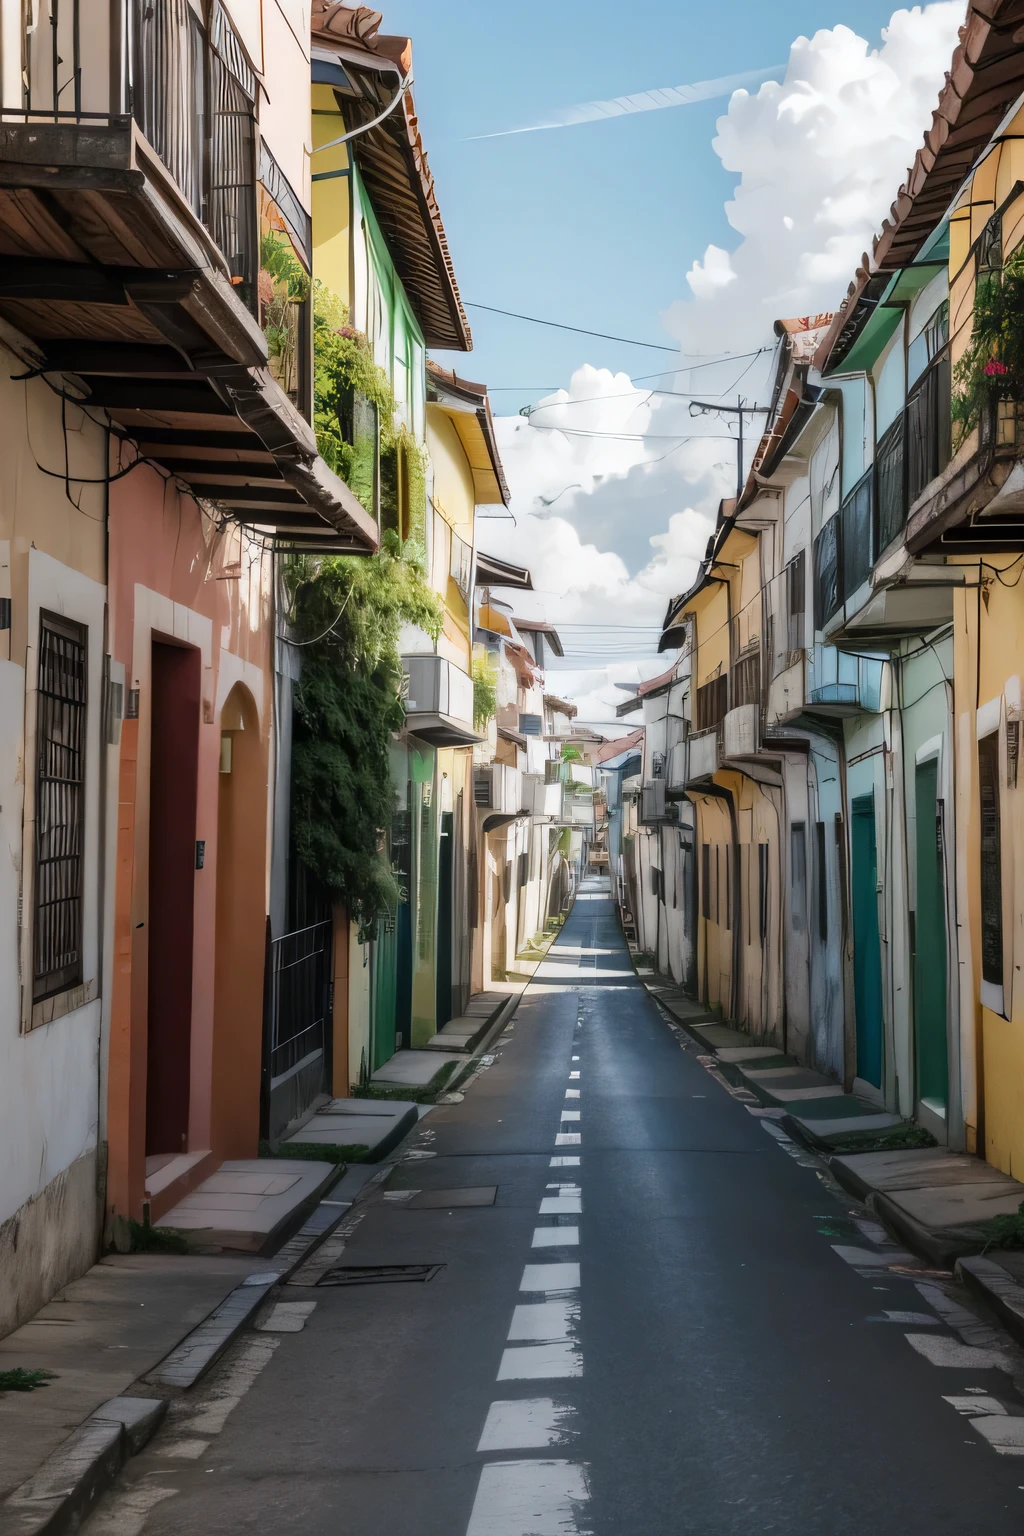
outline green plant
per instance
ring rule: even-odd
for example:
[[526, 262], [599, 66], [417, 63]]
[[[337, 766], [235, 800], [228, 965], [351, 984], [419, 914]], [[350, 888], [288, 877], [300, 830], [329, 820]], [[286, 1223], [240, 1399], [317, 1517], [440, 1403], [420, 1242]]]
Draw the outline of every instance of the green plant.
[[56, 1379], [57, 1373], [44, 1369], [28, 1369], [19, 1367], [0, 1372], [0, 1392], [10, 1391], [27, 1392], [46, 1385], [48, 1380]]
[[561, 751], [561, 760], [563, 763], [582, 762], [583, 758], [579, 750], [573, 746], [568, 744], [563, 744]]
[[565, 792], [571, 795], [587, 795], [592, 796], [594, 791], [592, 785], [583, 781], [570, 779], [565, 782]]
[[258, 1157], [291, 1160], [318, 1161], [343, 1165], [365, 1161], [368, 1147], [362, 1144], [341, 1145], [316, 1143], [288, 1142], [275, 1149], [268, 1141], [261, 1140], [258, 1145]]
[[979, 423], [986, 408], [1001, 399], [1018, 401], [1024, 398], [1024, 246], [1019, 246], [1007, 259], [1000, 271], [980, 274], [976, 282], [970, 342], [954, 368], [951, 413], [955, 431], [955, 447], [959, 445]]
[[1024, 1201], [1022, 1201], [1017, 1212], [994, 1217], [980, 1224], [981, 1230], [985, 1237], [985, 1249], [1017, 1249], [1024, 1248]]
[[936, 1146], [935, 1138], [923, 1127], [910, 1124], [896, 1127], [891, 1130], [875, 1133], [869, 1131], [840, 1133], [822, 1138], [835, 1153], [908, 1150]]
[[142, 1223], [129, 1218], [130, 1244], [130, 1252], [156, 1252], [184, 1254], [190, 1251], [189, 1244], [185, 1236], [174, 1229], [151, 1226], [148, 1218]]
[[296, 306], [309, 298], [310, 280], [287, 238], [274, 232], [262, 235], [260, 247], [259, 293], [264, 334], [267, 341], [271, 370], [286, 391], [294, 393], [298, 383], [298, 320]]
[[495, 714], [497, 706], [497, 670], [485, 654], [474, 658], [472, 662], [472, 671], [474, 702], [474, 723], [478, 729], [485, 727]]
[[443, 1092], [451, 1078], [462, 1064], [458, 1062], [446, 1062], [425, 1086], [387, 1086], [371, 1083], [352, 1086], [352, 1096], [357, 1098], [390, 1101], [397, 1100], [423, 1104], [435, 1102], [439, 1094]]
[[319, 281], [313, 283], [314, 422], [319, 452], [331, 468], [345, 480], [368, 512], [376, 517], [379, 508], [383, 526], [399, 529], [403, 521], [406, 539], [425, 545], [426, 515], [426, 461], [421, 445], [396, 418], [397, 403], [386, 373], [376, 364], [369, 340], [349, 324], [349, 313], [343, 302]]
[[375, 935], [377, 919], [394, 912], [402, 895], [388, 865], [385, 842], [395, 808], [389, 761], [391, 736], [404, 722], [399, 634], [404, 622], [416, 625], [436, 638], [443, 622], [440, 601], [425, 583], [416, 546], [402, 546], [395, 531], [387, 531], [377, 555], [294, 562], [288, 573], [292, 599], [290, 619], [297, 639], [303, 646], [303, 670], [295, 695], [296, 729], [293, 755], [293, 832], [297, 854], [321, 881], [334, 901], [344, 904], [365, 938]]

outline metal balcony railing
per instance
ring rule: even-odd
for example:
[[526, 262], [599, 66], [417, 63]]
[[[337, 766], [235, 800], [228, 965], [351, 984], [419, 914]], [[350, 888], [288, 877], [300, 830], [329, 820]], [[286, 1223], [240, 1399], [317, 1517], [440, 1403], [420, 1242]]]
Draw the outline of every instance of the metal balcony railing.
[[131, 116], [175, 182], [184, 200], [210, 231], [247, 303], [254, 308], [258, 259], [256, 179], [256, 77], [220, 0], [208, 4], [206, 25], [188, 0], [49, 0], [45, 8], [35, 0], [0, 0], [0, 122], [75, 124], [87, 132]]

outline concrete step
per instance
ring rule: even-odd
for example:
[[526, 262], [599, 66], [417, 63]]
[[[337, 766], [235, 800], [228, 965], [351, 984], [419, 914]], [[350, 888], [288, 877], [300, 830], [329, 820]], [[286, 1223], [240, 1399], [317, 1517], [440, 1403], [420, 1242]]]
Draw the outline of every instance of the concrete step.
[[375, 1161], [393, 1148], [412, 1128], [418, 1117], [418, 1106], [410, 1101], [346, 1098], [331, 1100], [281, 1142], [281, 1157], [287, 1157], [289, 1145], [363, 1146], [367, 1148], [367, 1160]]

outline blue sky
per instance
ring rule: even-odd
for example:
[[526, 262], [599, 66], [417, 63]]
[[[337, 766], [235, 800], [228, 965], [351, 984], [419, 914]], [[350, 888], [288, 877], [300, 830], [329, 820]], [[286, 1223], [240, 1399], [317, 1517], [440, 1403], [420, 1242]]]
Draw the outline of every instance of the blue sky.
[[[651, 0], [636, 9], [617, 0], [553, 0], [539, 8], [477, 0], [395, 0], [383, 8], [383, 29], [413, 37], [416, 103], [464, 298], [603, 331], [673, 345], [658, 316], [675, 300], [688, 296], [685, 273], [711, 242], [730, 248], [738, 242], [722, 210], [736, 179], [724, 170], [712, 148], [716, 118], [727, 108], [725, 99], [534, 134], [468, 142], [470, 136], [527, 125], [575, 102], [612, 97], [786, 62], [793, 38], [845, 22], [875, 44], [894, 7], [886, 0], [822, 3], [811, 0], [733, 0], [713, 5]], [[470, 310], [475, 346], [472, 355], [438, 357], [495, 389], [495, 409], [513, 410], [545, 390], [562, 385], [582, 361], [643, 375], [672, 364], [667, 355], [547, 330]]]

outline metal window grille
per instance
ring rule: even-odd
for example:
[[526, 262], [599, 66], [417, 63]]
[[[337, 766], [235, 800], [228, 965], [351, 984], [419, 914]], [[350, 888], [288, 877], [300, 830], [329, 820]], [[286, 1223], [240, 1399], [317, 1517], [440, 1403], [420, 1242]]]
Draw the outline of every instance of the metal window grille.
[[905, 525], [908, 507], [907, 492], [904, 413], [901, 413], [879, 440], [876, 453], [879, 538], [879, 550], [884, 550], [899, 534]]
[[728, 707], [728, 677], [723, 674], [698, 688], [696, 694], [697, 718], [695, 724], [698, 731], [715, 728], [722, 723]]
[[946, 467], [951, 455], [951, 362], [947, 347], [929, 366], [908, 400], [906, 411], [907, 472], [907, 499], [910, 506], [919, 497], [926, 485]]
[[869, 577], [874, 559], [874, 468], [872, 467], [861, 478], [843, 501], [840, 511], [842, 530], [841, 546], [842, 594], [844, 599], [849, 599]]
[[840, 519], [838, 515], [829, 519], [823, 526], [815, 542], [814, 550], [815, 606], [815, 627], [821, 629], [837, 610], [842, 600], [842, 589], [840, 565]]
[[985, 982], [1001, 986], [1003, 982], [1003, 936], [1001, 858], [1001, 817], [998, 731], [978, 741], [979, 781], [981, 821], [980, 854], [981, 931], [982, 973]]
[[761, 691], [761, 667], [759, 650], [755, 650], [742, 658], [732, 667], [730, 676], [731, 708], [735, 708], [745, 705], [759, 703]]
[[826, 831], [824, 821], [819, 821], [815, 825], [817, 876], [817, 901], [818, 935], [819, 941], [824, 944], [828, 939], [828, 897], [827, 874]]
[[87, 686], [87, 628], [53, 614], [42, 613], [40, 623], [37, 711], [33, 998], [38, 1001], [82, 982], [83, 977], [82, 940], [84, 810]]
[[804, 647], [805, 597], [805, 550], [800, 550], [786, 568], [787, 608], [787, 648], [791, 653]]

